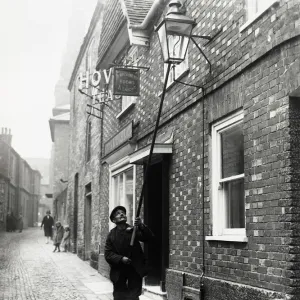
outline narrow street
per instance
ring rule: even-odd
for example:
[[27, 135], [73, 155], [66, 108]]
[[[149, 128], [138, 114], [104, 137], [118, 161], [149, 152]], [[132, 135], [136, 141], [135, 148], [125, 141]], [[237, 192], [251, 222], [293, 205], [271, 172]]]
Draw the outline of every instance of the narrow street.
[[4, 233], [0, 233], [0, 299], [23, 299], [96, 299], [107, 300], [112, 299], [112, 286], [109, 280], [102, 276], [85, 262], [81, 260], [75, 255], [71, 253], [53, 253], [53, 247], [52, 243], [46, 244], [42, 231], [38, 228], [30, 228], [22, 232]]
[[[110, 281], [102, 276], [85, 262], [72, 253], [53, 253], [53, 244], [45, 244], [43, 233], [39, 228], [29, 228], [21, 233], [17, 232], [9, 233], [0, 233], [0, 299], [6, 300], [41, 299], [39, 300], [50, 299], [81, 299], [92, 299], [108, 300], [112, 299], [112, 286]], [[148, 299], [141, 295], [141, 299]]]

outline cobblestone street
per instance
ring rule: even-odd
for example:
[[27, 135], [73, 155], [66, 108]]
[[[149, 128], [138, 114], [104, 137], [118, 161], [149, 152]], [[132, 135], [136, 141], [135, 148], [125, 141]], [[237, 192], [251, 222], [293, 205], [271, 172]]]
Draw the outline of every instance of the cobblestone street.
[[75, 255], [71, 253], [53, 253], [53, 247], [52, 243], [46, 244], [42, 231], [38, 228], [30, 228], [21, 233], [17, 232], [11, 233], [0, 233], [0, 300], [38, 299], [94, 299], [107, 300], [112, 299], [112, 286], [109, 280], [102, 276], [85, 262], [81, 260]]

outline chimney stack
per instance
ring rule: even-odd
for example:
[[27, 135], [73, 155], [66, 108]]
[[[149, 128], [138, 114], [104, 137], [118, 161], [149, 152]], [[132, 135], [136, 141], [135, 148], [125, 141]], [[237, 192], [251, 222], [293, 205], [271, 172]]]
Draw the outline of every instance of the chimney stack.
[[10, 146], [11, 146], [12, 137], [11, 133], [11, 129], [9, 128], [10, 129], [4, 128], [1, 129], [0, 140], [4, 142]]

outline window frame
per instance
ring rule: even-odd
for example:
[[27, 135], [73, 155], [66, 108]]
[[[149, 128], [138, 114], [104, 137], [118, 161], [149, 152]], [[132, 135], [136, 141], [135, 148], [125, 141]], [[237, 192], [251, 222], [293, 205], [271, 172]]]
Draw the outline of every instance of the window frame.
[[262, 15], [274, 5], [277, 3], [279, 3], [279, 0], [271, 0], [269, 4], [265, 7], [259, 10], [255, 13], [250, 16], [249, 15], [249, 2], [257, 1], [259, 0], [245, 0], [246, 7], [247, 21], [239, 28], [240, 33], [244, 31], [246, 29], [253, 23]]
[[[136, 166], [132, 164], [130, 164], [130, 159], [128, 155], [120, 160], [109, 166], [109, 212], [111, 212], [114, 207], [118, 205], [126, 206], [125, 205], [124, 201], [120, 203], [116, 203], [114, 185], [114, 177], [115, 177], [120, 174], [123, 173], [123, 174], [131, 169], [132, 169], [133, 173], [133, 203], [132, 220], [127, 219], [127, 223], [132, 224], [133, 224], [133, 220], [135, 217], [136, 207], [135, 202], [136, 195], [135, 191], [136, 187]], [[114, 226], [114, 225], [109, 219], [109, 229], [111, 230]], [[123, 181], [123, 185], [125, 186], [127, 182]], [[123, 193], [125, 193], [125, 188], [123, 188]]]
[[[118, 118], [122, 117], [125, 113], [133, 107], [135, 106], [137, 100], [137, 96], [121, 96], [121, 112], [117, 115], [117, 119]], [[130, 60], [127, 59], [125, 63], [125, 64], [132, 65], [138, 65], [139, 58], [138, 53], [138, 47], [134, 48], [129, 55]], [[127, 102], [126, 106], [123, 105], [124, 102]]]
[[86, 134], [86, 163], [89, 163], [91, 161], [92, 151], [91, 142], [92, 144], [92, 121], [90, 120], [89, 119], [87, 123]]
[[[179, 80], [189, 72], [189, 65], [188, 54], [188, 50], [187, 50], [185, 58], [186, 59], [179, 64], [177, 65], [172, 65], [170, 71], [167, 84], [167, 89], [172, 87], [172, 86], [176, 84], [176, 81], [174, 80]], [[166, 77], [166, 73], [168, 64], [166, 62], [164, 65], [164, 78]], [[176, 68], [180, 66], [181, 66], [180, 69]], [[174, 74], [175, 72], [175, 76]]]
[[220, 188], [220, 183], [228, 182], [234, 180], [244, 178], [244, 173], [232, 176], [222, 179], [221, 154], [221, 133], [243, 122], [244, 115], [243, 110], [241, 110], [227, 117], [212, 125], [211, 132], [211, 138], [212, 158], [211, 156], [212, 165], [211, 180], [212, 188], [211, 192], [212, 198], [212, 212], [213, 236], [206, 236], [206, 240], [219, 240], [230, 241], [245, 242], [247, 241], [246, 232], [246, 219], [244, 228], [225, 228], [226, 217], [225, 200], [223, 188]]

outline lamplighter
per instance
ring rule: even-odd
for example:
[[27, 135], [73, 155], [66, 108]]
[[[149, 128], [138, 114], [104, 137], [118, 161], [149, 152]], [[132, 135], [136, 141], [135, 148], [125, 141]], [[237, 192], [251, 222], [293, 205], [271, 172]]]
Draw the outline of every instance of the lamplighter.
[[169, 9], [166, 16], [163, 20], [154, 30], [158, 33], [159, 41], [161, 46], [163, 57], [165, 63], [176, 64], [180, 64], [185, 58], [189, 42], [191, 38], [192, 31], [196, 24], [195, 20], [192, 19], [185, 15], [185, 14], [180, 8], [182, 5], [180, 1], [176, 0], [172, 0], [169, 4]]

